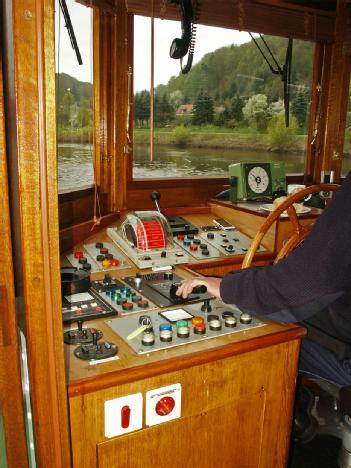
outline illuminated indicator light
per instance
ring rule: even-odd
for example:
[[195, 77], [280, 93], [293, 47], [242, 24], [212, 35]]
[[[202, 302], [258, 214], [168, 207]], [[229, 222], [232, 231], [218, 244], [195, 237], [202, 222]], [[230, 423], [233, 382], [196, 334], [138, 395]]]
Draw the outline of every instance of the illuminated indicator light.
[[194, 333], [197, 334], [204, 334], [206, 331], [206, 327], [204, 323], [200, 324], [199, 324], [195, 326], [194, 327]]
[[75, 251], [74, 254], [74, 258], [79, 259], [82, 257], [83, 257], [84, 253], [83, 255], [83, 251]]
[[188, 322], [185, 320], [180, 320], [176, 321], [176, 327], [179, 328], [184, 327], [188, 327]]
[[106, 267], [110, 267], [111, 265], [111, 260], [107, 259], [104, 259], [102, 262], [102, 266], [106, 268]]
[[111, 260], [111, 266], [119, 266], [120, 262], [118, 259], [114, 258]]
[[199, 325], [204, 324], [204, 320], [203, 318], [199, 316], [194, 316], [196, 317], [193, 317], [191, 321], [193, 326], [195, 326]]
[[171, 324], [165, 323], [161, 323], [159, 326], [159, 330], [161, 331], [166, 330], [172, 330], [172, 328]]

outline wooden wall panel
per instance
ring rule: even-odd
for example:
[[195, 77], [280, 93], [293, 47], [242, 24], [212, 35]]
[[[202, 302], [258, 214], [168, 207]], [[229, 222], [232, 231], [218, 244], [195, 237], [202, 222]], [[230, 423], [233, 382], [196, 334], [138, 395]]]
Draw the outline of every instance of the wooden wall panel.
[[[74, 468], [92, 468], [110, 466], [111, 468], [149, 466], [151, 458], [160, 466], [183, 466], [184, 456], [181, 451], [172, 450], [172, 456], [162, 460], [159, 456], [174, 443], [183, 446], [194, 444], [194, 451], [183, 450], [190, 455], [188, 463], [194, 466], [201, 460], [201, 466], [208, 468], [216, 466], [216, 459], [231, 463], [217, 466], [230, 466], [270, 468], [286, 467], [298, 356], [299, 339], [242, 354], [218, 359], [181, 370], [163, 372], [156, 376], [117, 385], [76, 396], [72, 394], [70, 398]], [[182, 386], [182, 416], [180, 420], [149, 429], [144, 426], [143, 430], [129, 435], [108, 439], [104, 437], [104, 402], [117, 397], [150, 390], [168, 385], [179, 382]], [[244, 434], [249, 436], [241, 451], [238, 445]], [[227, 447], [228, 433], [236, 450]], [[256, 450], [256, 455], [250, 455], [250, 450]], [[217, 443], [218, 455], [213, 449]], [[249, 410], [250, 403], [254, 411]], [[272, 445], [272, 433], [275, 440]], [[176, 433], [177, 443], [173, 438]], [[201, 449], [201, 454], [195, 449]]]
[[0, 188], [1, 192], [0, 201], [0, 249], [2, 253], [0, 257], [0, 410], [2, 414], [5, 432], [6, 454], [0, 454], [0, 466], [4, 461], [5, 456], [9, 467], [24, 468], [28, 466], [23, 413], [23, 404], [20, 363], [20, 351], [18, 345], [18, 339], [15, 300], [13, 263], [12, 256], [11, 227], [9, 205], [8, 180], [5, 133], [5, 111], [3, 89], [3, 78], [2, 69], [3, 65], [2, 54], [2, 49], [0, 49]]
[[9, 0], [5, 5], [6, 32], [5, 36], [6, 70], [5, 93], [7, 100], [6, 111], [11, 184], [11, 214], [14, 236], [14, 251], [17, 301], [27, 342], [32, 411], [37, 462], [39, 466], [63, 468], [70, 466], [70, 452], [68, 428], [68, 413], [63, 356], [58, 229], [58, 211], [55, 94], [54, 33], [54, 2], [50, 0]]

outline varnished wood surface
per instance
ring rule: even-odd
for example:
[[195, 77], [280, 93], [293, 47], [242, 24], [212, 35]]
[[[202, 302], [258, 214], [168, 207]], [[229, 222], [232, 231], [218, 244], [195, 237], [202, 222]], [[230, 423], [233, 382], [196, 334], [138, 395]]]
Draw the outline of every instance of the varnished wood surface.
[[[236, 466], [252, 468], [282, 468], [286, 465], [290, 431], [299, 344], [297, 339], [234, 356], [220, 356], [216, 359], [184, 369], [181, 365], [183, 357], [179, 356], [180, 367], [126, 383], [111, 384], [105, 388], [87, 393], [70, 396], [71, 430], [74, 468], [110, 467], [114, 468], [151, 466], [155, 464], [161, 468], [181, 466], [227, 467]], [[180, 382], [182, 389], [182, 407], [180, 419], [149, 428], [144, 425], [142, 430], [110, 439], [104, 437], [104, 402], [118, 397], [140, 392], [144, 395], [146, 391]]]
[[70, 467], [69, 429], [62, 335], [62, 329], [59, 263], [58, 226], [55, 85], [54, 42], [54, 3], [50, 0], [12, 0], [6, 2], [7, 14], [2, 18], [6, 23], [7, 38], [4, 51], [11, 65], [6, 68], [5, 92], [11, 102], [6, 111], [7, 127], [8, 154], [11, 195], [11, 220], [13, 244], [12, 256], [15, 263], [16, 301], [21, 320], [20, 325], [26, 337], [31, 395], [31, 409], [37, 462], [41, 466], [56, 468]]
[[0, 204], [0, 247], [2, 254], [0, 258], [0, 410], [4, 426], [6, 454], [0, 454], [0, 464], [6, 461], [9, 467], [25, 468], [28, 466], [23, 411], [21, 374], [20, 363], [20, 351], [18, 345], [18, 338], [15, 301], [14, 278], [12, 255], [12, 247], [10, 222], [7, 160], [6, 156], [4, 99], [3, 88], [3, 76], [2, 72], [3, 66], [2, 52], [0, 49], [0, 185], [1, 189]]

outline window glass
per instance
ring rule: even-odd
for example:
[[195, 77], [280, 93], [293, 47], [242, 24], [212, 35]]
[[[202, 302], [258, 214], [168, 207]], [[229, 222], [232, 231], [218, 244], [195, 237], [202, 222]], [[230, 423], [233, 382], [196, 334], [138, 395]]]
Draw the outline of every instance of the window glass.
[[93, 184], [93, 151], [92, 146], [93, 124], [92, 91], [92, 54], [91, 50], [92, 26], [92, 9], [86, 7], [77, 3], [73, 0], [66, 0], [67, 8], [70, 19], [83, 64], [78, 63], [76, 53], [72, 46], [66, 23], [67, 19], [60, 8], [59, 1], [56, 0], [55, 5], [56, 84], [57, 133], [58, 151], [58, 179], [59, 191], [76, 190]]
[[[269, 66], [248, 33], [198, 25], [193, 65], [189, 74], [181, 74], [179, 60], [170, 59], [169, 50], [172, 40], [181, 35], [180, 22], [155, 19], [154, 40], [154, 155], [150, 154], [150, 18], [136, 17], [134, 31], [134, 147], [133, 178], [212, 176], [227, 176], [228, 165], [236, 161], [255, 160], [270, 161], [284, 159], [287, 173], [303, 172], [304, 165], [310, 98], [313, 55], [313, 43], [295, 40], [293, 46], [290, 91], [290, 126], [286, 130], [284, 120], [284, 90], [281, 74], [271, 72], [270, 66], [276, 71], [284, 66], [288, 39], [278, 37], [264, 36], [268, 49], [258, 34], [253, 35], [270, 64]], [[271, 58], [271, 51], [277, 63]]]

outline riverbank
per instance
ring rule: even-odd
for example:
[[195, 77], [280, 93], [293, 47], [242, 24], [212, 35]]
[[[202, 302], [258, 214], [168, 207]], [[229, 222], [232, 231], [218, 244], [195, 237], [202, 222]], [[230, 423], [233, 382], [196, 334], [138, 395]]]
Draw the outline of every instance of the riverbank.
[[[189, 129], [188, 133], [182, 141], [177, 138], [177, 134], [173, 131], [164, 129], [157, 129], [154, 134], [154, 145], [173, 145], [181, 147], [185, 147], [217, 149], [234, 149], [239, 150], [244, 149], [251, 150], [272, 151], [276, 150], [282, 152], [281, 148], [272, 148], [268, 135], [263, 133], [254, 133], [250, 132], [244, 133], [236, 132], [230, 129], [226, 131], [206, 131], [206, 129], [201, 130], [195, 129]], [[140, 145], [148, 145], [150, 140], [150, 135], [148, 130], [144, 129], [136, 129], [134, 132], [134, 143]], [[293, 147], [289, 147], [289, 152], [293, 151], [300, 152], [305, 151], [306, 139], [306, 135], [296, 135]]]
[[[187, 128], [182, 138], [172, 129], [156, 129], [154, 133], [154, 144], [171, 146], [200, 148], [219, 149], [238, 149], [269, 151], [282, 151], [282, 148], [273, 148], [268, 135], [264, 133], [255, 133], [251, 131], [242, 132], [231, 129], [215, 128], [211, 127], [207, 129]], [[57, 138], [59, 143], [89, 143], [89, 132], [78, 133], [74, 131], [70, 132], [66, 131], [58, 131]], [[149, 129], [135, 129], [133, 139], [135, 144], [140, 145], [149, 145], [150, 139], [150, 134]], [[300, 152], [305, 151], [306, 139], [306, 135], [295, 135], [293, 146], [288, 148], [289, 151]], [[90, 133], [90, 143], [92, 143], [92, 136]]]

